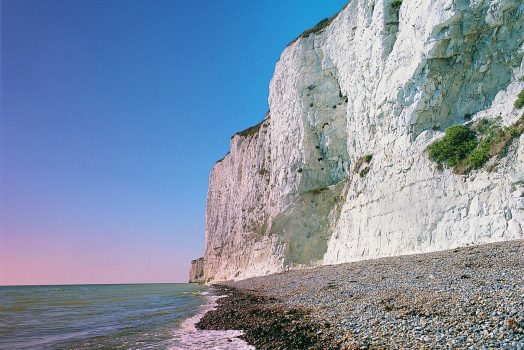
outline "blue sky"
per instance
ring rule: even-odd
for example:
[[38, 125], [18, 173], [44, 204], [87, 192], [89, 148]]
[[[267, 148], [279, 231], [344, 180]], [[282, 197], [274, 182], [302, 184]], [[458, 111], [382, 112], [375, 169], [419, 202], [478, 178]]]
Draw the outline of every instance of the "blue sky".
[[208, 175], [214, 163], [228, 151], [230, 135], [260, 121], [267, 110], [268, 85], [276, 62], [283, 48], [304, 30], [338, 11], [347, 2], [318, 0], [220, 1], [48, 1], [2, 0], [1, 9], [0, 230], [0, 284], [167, 282], [186, 280], [190, 261], [203, 253], [205, 206]]

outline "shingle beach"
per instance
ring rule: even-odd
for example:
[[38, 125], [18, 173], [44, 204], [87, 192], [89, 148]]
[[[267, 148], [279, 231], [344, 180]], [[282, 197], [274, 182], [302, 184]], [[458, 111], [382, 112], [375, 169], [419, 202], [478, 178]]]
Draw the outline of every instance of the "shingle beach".
[[198, 327], [209, 329], [241, 329], [245, 331], [244, 339], [259, 349], [517, 349], [524, 349], [524, 241], [519, 240], [424, 254], [377, 259], [303, 270], [298, 270], [235, 282], [222, 283], [216, 287], [229, 297], [220, 299], [218, 309], [205, 315]]

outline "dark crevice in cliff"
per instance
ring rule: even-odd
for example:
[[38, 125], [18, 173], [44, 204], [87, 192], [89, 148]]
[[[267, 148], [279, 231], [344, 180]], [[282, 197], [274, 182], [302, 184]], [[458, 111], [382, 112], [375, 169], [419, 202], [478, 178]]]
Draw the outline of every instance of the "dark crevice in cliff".
[[384, 57], [388, 56], [391, 52], [395, 44], [399, 30], [400, 10], [402, 4], [402, 0], [393, 0], [392, 2], [386, 1], [384, 4], [384, 28], [385, 32], [384, 45]]

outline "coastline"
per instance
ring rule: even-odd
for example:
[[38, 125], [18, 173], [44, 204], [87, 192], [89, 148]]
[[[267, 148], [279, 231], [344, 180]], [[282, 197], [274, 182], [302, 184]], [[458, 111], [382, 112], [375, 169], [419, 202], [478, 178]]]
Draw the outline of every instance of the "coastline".
[[391, 348], [446, 349], [485, 348], [524, 349], [524, 240], [517, 240], [432, 253], [385, 258], [292, 271], [234, 282], [227, 282], [216, 285], [217, 290], [229, 296], [219, 299], [217, 309], [207, 312], [196, 326], [200, 329], [241, 329], [245, 333], [240, 337], [258, 349], [387, 349]]
[[174, 350], [191, 350], [220, 349], [243, 350], [253, 350], [253, 347], [248, 344], [241, 338], [243, 331], [229, 328], [223, 329], [201, 329], [196, 326], [207, 313], [215, 311], [219, 301], [226, 296], [219, 292], [219, 288], [211, 287], [209, 291], [200, 293], [206, 298], [206, 302], [201, 305], [197, 313], [183, 321], [180, 325], [174, 332], [174, 345], [169, 349]]

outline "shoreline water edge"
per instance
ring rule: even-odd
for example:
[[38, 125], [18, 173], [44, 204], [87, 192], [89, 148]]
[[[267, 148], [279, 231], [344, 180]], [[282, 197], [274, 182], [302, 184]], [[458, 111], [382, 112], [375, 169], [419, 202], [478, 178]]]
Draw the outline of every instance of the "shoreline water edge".
[[202, 350], [206, 349], [225, 350], [254, 350], [254, 347], [247, 344], [244, 340], [240, 338], [243, 334], [243, 331], [231, 329], [230, 328], [217, 330], [197, 328], [197, 325], [205, 315], [217, 309], [219, 299], [227, 297], [219, 288], [212, 286], [209, 291], [201, 292], [207, 299], [207, 302], [201, 306], [197, 314], [183, 321], [174, 333], [175, 345], [171, 350]]
[[[378, 259], [288, 272], [234, 282], [225, 282], [212, 286], [213, 294], [226, 297], [213, 297], [213, 305], [203, 312], [193, 326], [202, 332], [226, 332], [227, 349], [236, 349], [237, 341], [242, 340], [243, 349], [395, 349], [405, 348], [428, 349], [458, 349], [477, 348], [524, 349], [524, 240], [517, 240], [431, 253]], [[236, 328], [243, 331], [229, 331]]]

